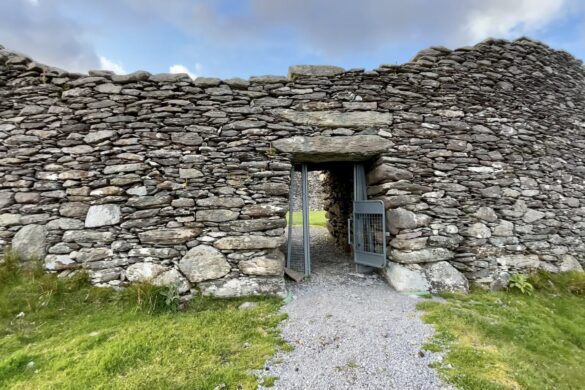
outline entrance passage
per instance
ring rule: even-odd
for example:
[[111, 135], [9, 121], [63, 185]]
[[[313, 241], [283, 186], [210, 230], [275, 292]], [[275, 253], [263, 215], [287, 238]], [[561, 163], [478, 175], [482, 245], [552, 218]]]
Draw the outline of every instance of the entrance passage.
[[[319, 218], [321, 216], [310, 209], [316, 203], [311, 201], [311, 197], [316, 195], [309, 178], [310, 171], [324, 171], [323, 184], [326, 194], [323, 202], [327, 211], [327, 228], [333, 239], [337, 248], [351, 254], [351, 258], [355, 271], [364, 272], [385, 266], [386, 256], [386, 223], [384, 206], [382, 201], [367, 199], [367, 187], [364, 165], [360, 163], [329, 163], [327, 164], [300, 164], [294, 165], [291, 175], [289, 202], [288, 229], [287, 268], [307, 276], [312, 273], [314, 255], [311, 250], [311, 216]], [[319, 238], [322, 239], [324, 228], [314, 227], [313, 230], [319, 230]]]

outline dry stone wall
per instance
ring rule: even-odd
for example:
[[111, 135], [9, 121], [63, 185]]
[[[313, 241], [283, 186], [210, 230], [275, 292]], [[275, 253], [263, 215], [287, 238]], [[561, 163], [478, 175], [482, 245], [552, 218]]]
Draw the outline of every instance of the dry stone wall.
[[[307, 201], [308, 199], [308, 206], [310, 211], [319, 211], [324, 210], [324, 191], [322, 181], [323, 172], [314, 170], [308, 172], [307, 178], [308, 192]], [[297, 210], [301, 210], [302, 206], [302, 193], [301, 182], [294, 188], [295, 192], [293, 195], [295, 199], [299, 200], [295, 206]]]
[[319, 171], [310, 171], [308, 174], [308, 194], [309, 210], [314, 211], [319, 211], [324, 210], [324, 191], [322, 182], [323, 180], [323, 172]]
[[383, 65], [373, 71], [345, 70], [334, 67], [291, 67], [289, 77], [270, 76], [224, 80], [142, 72], [122, 76], [99, 70], [82, 76], [42, 65], [0, 47], [0, 246], [10, 245], [24, 256], [41, 258], [48, 270], [65, 274], [87, 269], [95, 284], [117, 286], [148, 279], [157, 284], [177, 283], [184, 294], [200, 293], [224, 296], [283, 292], [283, 243], [291, 159], [271, 146], [273, 142], [287, 138], [321, 136], [351, 142], [354, 135], [376, 135], [386, 142], [381, 156], [372, 164], [368, 175], [370, 196], [384, 200], [392, 233], [389, 256], [394, 277], [403, 273], [427, 275], [433, 288], [457, 269], [471, 280], [496, 287], [506, 273], [538, 268], [556, 271], [580, 268], [585, 260], [585, 199], [584, 192], [585, 72], [581, 62], [569, 55], [524, 38], [513, 42], [493, 40], [452, 51], [438, 46], [421, 52], [405, 65]]
[[351, 166], [344, 166], [342, 165], [337, 168], [328, 169], [325, 173], [323, 183], [323, 190], [325, 194], [324, 201], [324, 207], [327, 217], [327, 227], [337, 246], [347, 252], [352, 251], [348, 243], [348, 219], [352, 218], [354, 189], [353, 177], [353, 170]]

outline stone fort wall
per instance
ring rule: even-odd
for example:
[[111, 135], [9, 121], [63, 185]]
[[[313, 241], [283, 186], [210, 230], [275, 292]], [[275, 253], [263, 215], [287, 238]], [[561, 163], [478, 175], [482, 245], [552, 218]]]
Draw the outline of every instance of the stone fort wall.
[[48, 270], [66, 274], [86, 269], [95, 284], [116, 286], [147, 279], [159, 284], [178, 283], [182, 292], [227, 296], [283, 292], [282, 253], [291, 159], [271, 146], [274, 141], [295, 136], [351, 137], [357, 135], [375, 135], [386, 141], [389, 148], [369, 167], [369, 196], [384, 200], [392, 235], [389, 254], [392, 268], [404, 272], [440, 272], [440, 264], [459, 270], [470, 280], [493, 286], [502, 273], [538, 268], [554, 271], [579, 268], [585, 260], [585, 165], [585, 72], [581, 62], [569, 55], [525, 38], [513, 42], [493, 40], [452, 51], [438, 46], [422, 51], [404, 65], [383, 65], [373, 71], [345, 70], [333, 67], [292, 67], [289, 77], [269, 76], [224, 80], [142, 72], [122, 76], [99, 70], [83, 76], [48, 67], [0, 47], [0, 245], [42, 260]]

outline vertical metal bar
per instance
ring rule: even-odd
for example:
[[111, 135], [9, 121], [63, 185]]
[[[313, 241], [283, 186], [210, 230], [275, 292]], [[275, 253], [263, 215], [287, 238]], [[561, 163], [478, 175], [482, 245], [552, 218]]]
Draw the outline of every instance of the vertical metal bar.
[[305, 275], [309, 275], [311, 271], [310, 241], [309, 222], [309, 215], [308, 192], [308, 172], [306, 164], [302, 164], [302, 196], [303, 230], [303, 236], [305, 264]]
[[348, 245], [352, 245], [352, 229], [353, 231], [351, 224], [352, 226], [352, 218], [348, 218], [347, 223], [347, 236], [348, 242], [347, 240]]
[[367, 186], [365, 172], [365, 168], [363, 164], [354, 164], [354, 201], [362, 201], [367, 200]]
[[356, 213], [356, 203], [359, 199], [359, 181], [358, 164], [353, 164], [353, 179], [354, 185], [353, 200], [353, 208], [352, 212], [353, 220], [353, 241], [352, 246], [353, 254], [353, 258], [355, 266], [355, 271], [359, 273], [359, 267], [357, 263], [357, 248], [359, 244], [359, 239], [358, 234], [360, 221], [358, 216]]
[[387, 248], [386, 227], [386, 212], [385, 207], [386, 206], [382, 205], [382, 211], [383, 213], [381, 217], [382, 235], [382, 240], [383, 262], [383, 267], [386, 267], [387, 263]]
[[368, 231], [364, 231], [367, 227], [367, 216], [355, 212], [356, 206], [356, 202], [367, 200], [367, 196], [365, 172], [364, 164], [354, 164], [354, 205], [353, 209], [354, 225], [354, 240], [353, 244], [354, 259], [354, 263], [356, 263], [356, 271], [360, 272], [360, 267], [357, 263], [358, 257], [359, 256], [358, 251], [362, 252], [367, 251], [366, 237], [363, 235]]
[[358, 189], [358, 181], [359, 183], [358, 176], [358, 164], [354, 164], [353, 167], [353, 179], [354, 184], [353, 201], [355, 202], [359, 200]]
[[293, 221], [294, 199], [295, 193], [296, 191], [295, 186], [295, 182], [294, 178], [295, 172], [294, 163], [291, 168], [290, 178], [289, 195], [289, 201], [288, 222], [287, 220], [288, 226], [287, 258], [286, 262], [287, 268], [291, 268], [291, 262], [293, 254], [292, 252], [293, 236]]
[[372, 251], [374, 236], [374, 228], [373, 230], [374, 225], [373, 224], [374, 222], [371, 214], [368, 214], [366, 230], [366, 233], [368, 242], [368, 246], [370, 249], [370, 251]]

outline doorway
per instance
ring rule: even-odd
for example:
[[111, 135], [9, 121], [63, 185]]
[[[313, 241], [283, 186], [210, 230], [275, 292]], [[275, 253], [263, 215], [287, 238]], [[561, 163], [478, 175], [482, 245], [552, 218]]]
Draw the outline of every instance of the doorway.
[[[339, 266], [358, 272], [368, 272], [386, 266], [386, 221], [383, 201], [368, 200], [365, 167], [363, 163], [341, 162], [330, 162], [318, 164], [299, 163], [294, 165], [291, 174], [289, 201], [287, 255], [287, 269], [306, 276], [311, 275], [316, 267], [331, 266], [331, 262], [339, 262]], [[315, 198], [320, 198], [325, 212], [315, 209]], [[319, 177], [319, 182], [315, 183], [315, 177]], [[325, 213], [326, 221], [322, 219]]]

